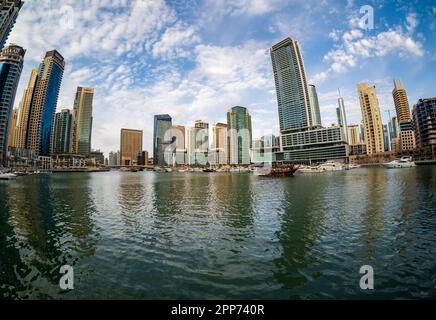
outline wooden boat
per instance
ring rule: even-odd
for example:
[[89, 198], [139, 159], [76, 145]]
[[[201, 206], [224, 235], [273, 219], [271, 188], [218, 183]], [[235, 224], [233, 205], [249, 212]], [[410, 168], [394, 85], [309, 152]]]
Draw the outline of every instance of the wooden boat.
[[257, 176], [270, 177], [288, 177], [293, 176], [296, 171], [298, 170], [298, 166], [297, 166], [293, 164], [275, 164], [271, 166], [259, 167], [258, 167], [254, 170], [253, 174]]

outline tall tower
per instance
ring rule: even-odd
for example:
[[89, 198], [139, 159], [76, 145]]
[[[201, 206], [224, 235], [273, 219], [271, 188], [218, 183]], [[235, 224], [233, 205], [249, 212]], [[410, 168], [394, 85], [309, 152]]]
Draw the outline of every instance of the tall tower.
[[357, 85], [358, 92], [362, 113], [365, 130], [365, 140], [368, 154], [381, 153], [385, 151], [383, 129], [382, 121], [379, 104], [376, 93], [376, 89], [375, 86], [370, 86], [366, 83], [361, 83]]
[[36, 84], [38, 73], [38, 68], [33, 68], [31, 73], [27, 88], [24, 91], [20, 105], [19, 110], [18, 125], [17, 130], [16, 143], [16, 147], [22, 149], [26, 148], [26, 142], [28, 126], [29, 124], [30, 110], [32, 99]]
[[72, 119], [73, 118], [70, 109], [64, 109], [55, 115], [55, 121], [53, 133], [52, 150], [52, 154], [65, 154], [70, 152], [71, 135]]
[[398, 85], [394, 79], [393, 84], [394, 82], [394, 88], [392, 92], [393, 97], [395, 105], [397, 116], [399, 122], [409, 121], [412, 119], [411, 118], [408, 99], [407, 94], [402, 81], [400, 80], [399, 84]]
[[282, 151], [277, 153], [283, 153], [283, 162], [294, 162], [303, 163], [322, 162], [328, 160], [345, 161], [348, 156], [348, 151], [340, 128], [322, 128], [315, 86], [307, 86], [307, 78], [304, 63], [299, 44], [291, 38], [287, 38], [271, 47], [270, 51], [274, 75], [278, 106]]
[[306, 130], [313, 126], [313, 122], [310, 104], [306, 73], [303, 59], [298, 42], [288, 38], [271, 47], [271, 56], [275, 81], [279, 112], [280, 130], [282, 134], [287, 133]]
[[92, 118], [93, 108], [93, 103], [94, 89], [90, 88], [78, 87], [77, 90], [74, 104], [73, 115], [72, 142], [72, 148], [71, 153], [81, 155], [88, 156], [91, 151], [91, 141], [93, 117]]
[[38, 70], [38, 75], [30, 109], [30, 115], [26, 141], [26, 148], [33, 150], [40, 156], [50, 156], [50, 151], [52, 136], [52, 130], [57, 104], [59, 92], [62, 80], [65, 64], [64, 59], [57, 50], [47, 52]]
[[400, 139], [400, 146], [401, 150], [412, 150], [416, 148], [416, 142], [415, 133], [412, 128], [412, 123], [407, 94], [402, 81], [398, 85], [394, 79], [394, 88], [392, 92], [393, 97], [400, 129], [399, 137]]
[[338, 121], [340, 118], [339, 124], [338, 122], [339, 125], [342, 129], [344, 136], [345, 141], [349, 144], [348, 127], [346, 114], [344, 100], [339, 91], [338, 106], [339, 106], [337, 110], [338, 116]]
[[240, 106], [236, 106], [228, 110], [227, 117], [228, 143], [228, 150], [227, 155], [229, 160], [229, 164], [250, 164], [250, 150], [252, 146], [252, 127], [251, 116], [246, 108]]
[[214, 161], [214, 163], [218, 165], [227, 164], [227, 152], [228, 148], [227, 143], [228, 145], [227, 136], [227, 124], [221, 123], [217, 123], [212, 126], [213, 138]]
[[24, 56], [26, 51], [22, 47], [15, 45], [9, 45], [3, 49], [0, 55], [0, 164], [4, 164], [7, 156], [8, 138], [8, 131], [17, 88], [23, 67]]
[[316, 127], [322, 127], [319, 102], [315, 85], [309, 83], [308, 87], [309, 97], [309, 101], [313, 126]]
[[170, 135], [170, 131], [172, 126], [172, 119], [170, 115], [166, 114], [160, 115], [154, 115], [154, 123], [153, 146], [153, 161], [155, 165], [165, 165], [165, 157], [164, 159], [165, 152], [165, 148], [171, 143], [169, 135]]
[[8, 147], [16, 147], [16, 143], [17, 123], [18, 111], [17, 109], [13, 109], [11, 114], [8, 131]]
[[23, 2], [20, 0], [0, 0], [0, 50], [2, 50], [16, 21], [19, 12], [23, 5]]

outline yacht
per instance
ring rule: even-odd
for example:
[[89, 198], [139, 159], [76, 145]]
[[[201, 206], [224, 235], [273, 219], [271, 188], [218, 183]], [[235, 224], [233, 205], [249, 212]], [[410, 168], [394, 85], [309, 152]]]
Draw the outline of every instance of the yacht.
[[319, 166], [301, 166], [298, 170], [297, 172], [300, 173], [320, 173], [326, 171]]
[[16, 178], [17, 176], [16, 174], [12, 173], [0, 173], [0, 180], [11, 180]]
[[385, 164], [383, 165], [387, 168], [407, 168], [414, 167], [416, 166], [415, 162], [413, 162], [411, 157], [403, 157], [400, 159], [398, 159]]
[[340, 171], [345, 170], [345, 168], [344, 164], [337, 162], [331, 161], [327, 161], [319, 166], [322, 171]]

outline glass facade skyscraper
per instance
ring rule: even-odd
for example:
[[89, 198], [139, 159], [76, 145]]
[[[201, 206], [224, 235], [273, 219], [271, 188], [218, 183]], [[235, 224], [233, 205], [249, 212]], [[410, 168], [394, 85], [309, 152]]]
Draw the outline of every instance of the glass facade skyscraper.
[[58, 97], [63, 75], [65, 64], [64, 59], [58, 51], [54, 50], [48, 52], [40, 65], [38, 71], [38, 75], [30, 109], [30, 116], [28, 126], [26, 144], [26, 148], [33, 150], [40, 156], [50, 156], [50, 152], [54, 119], [57, 106]]
[[15, 45], [9, 45], [3, 49], [0, 55], [0, 164], [4, 164], [7, 156], [8, 138], [8, 134], [11, 115], [15, 99], [16, 92], [23, 67], [24, 56], [26, 51], [22, 47]]
[[[332, 159], [337, 160], [344, 160], [348, 157], [348, 152], [343, 133], [341, 128], [322, 128], [320, 124], [322, 119], [313, 119], [317, 117], [315, 110], [320, 106], [311, 107], [311, 100], [315, 103], [314, 86], [310, 89], [307, 83], [307, 78], [302, 55], [298, 42], [286, 37], [286, 39], [274, 45], [270, 50], [275, 82], [277, 97], [282, 145], [284, 162], [320, 162]], [[310, 99], [309, 89], [312, 93], [312, 99]]]
[[172, 119], [170, 115], [166, 114], [160, 115], [154, 115], [154, 122], [153, 145], [153, 161], [155, 165], [165, 165], [165, 148], [171, 143], [170, 138], [167, 139], [166, 135], [170, 134], [170, 131], [172, 127]]
[[308, 129], [313, 126], [312, 116], [310, 109], [309, 95], [303, 59], [298, 42], [288, 38], [271, 47], [271, 56], [275, 81], [279, 113], [280, 129], [282, 134], [300, 131]]
[[52, 154], [66, 154], [70, 152], [72, 117], [71, 111], [69, 109], [65, 109], [55, 115], [55, 120], [53, 137], [52, 146]]
[[252, 127], [251, 116], [246, 108], [240, 106], [236, 106], [228, 110], [227, 117], [227, 123], [228, 141], [227, 146], [228, 150], [227, 155], [229, 158], [229, 164], [241, 164], [245, 165], [250, 164], [250, 150], [252, 146]]
[[312, 116], [313, 126], [323, 127], [322, 126], [319, 102], [317, 93], [315, 85], [311, 84], [310, 83], [308, 87], [309, 97], [309, 103]]
[[16, 21], [19, 12], [23, 5], [23, 2], [20, 0], [0, 0], [0, 50], [2, 50]]
[[73, 117], [72, 144], [72, 148], [71, 152], [79, 155], [88, 156], [91, 151], [91, 145], [92, 127], [93, 119], [92, 115], [93, 111], [93, 103], [94, 89], [90, 88], [78, 87], [77, 90], [74, 104]]

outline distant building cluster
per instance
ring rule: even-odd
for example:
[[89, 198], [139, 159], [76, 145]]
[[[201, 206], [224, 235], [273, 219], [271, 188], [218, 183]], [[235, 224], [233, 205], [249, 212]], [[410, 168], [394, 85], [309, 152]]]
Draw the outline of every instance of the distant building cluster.
[[327, 127], [323, 127], [316, 86], [308, 83], [301, 49], [297, 41], [287, 38], [274, 45], [270, 49], [278, 106], [280, 135], [267, 135], [259, 139], [253, 139], [253, 126], [251, 116], [247, 108], [240, 106], [231, 107], [227, 113], [227, 123], [215, 123], [211, 126], [203, 120], [198, 120], [190, 127], [174, 124], [171, 116], [167, 114], [154, 115], [152, 155], [143, 149], [143, 130], [121, 128], [119, 151], [111, 151], [106, 159], [103, 153], [91, 148], [92, 137], [94, 88], [78, 86], [73, 107], [63, 109], [56, 113], [59, 93], [65, 67], [65, 60], [57, 50], [48, 51], [39, 65], [32, 69], [28, 83], [21, 98], [18, 108], [14, 108], [15, 98], [23, 67], [26, 50], [19, 45], [6, 43], [23, 3], [19, 0], [0, 1], [0, 166], [45, 168], [58, 167], [106, 166], [222, 166], [245, 166], [254, 163], [277, 162], [310, 163], [332, 160], [346, 162], [353, 156], [371, 156], [386, 153], [411, 153], [419, 150], [435, 158], [436, 140], [436, 98], [423, 98], [413, 105], [411, 113], [407, 94], [403, 82], [394, 81], [392, 94], [396, 116], [390, 118], [387, 124], [383, 123], [375, 86], [365, 83], [357, 84], [357, 92], [362, 114], [362, 123], [348, 125], [344, 98], [339, 93], [337, 113], [337, 124]]

